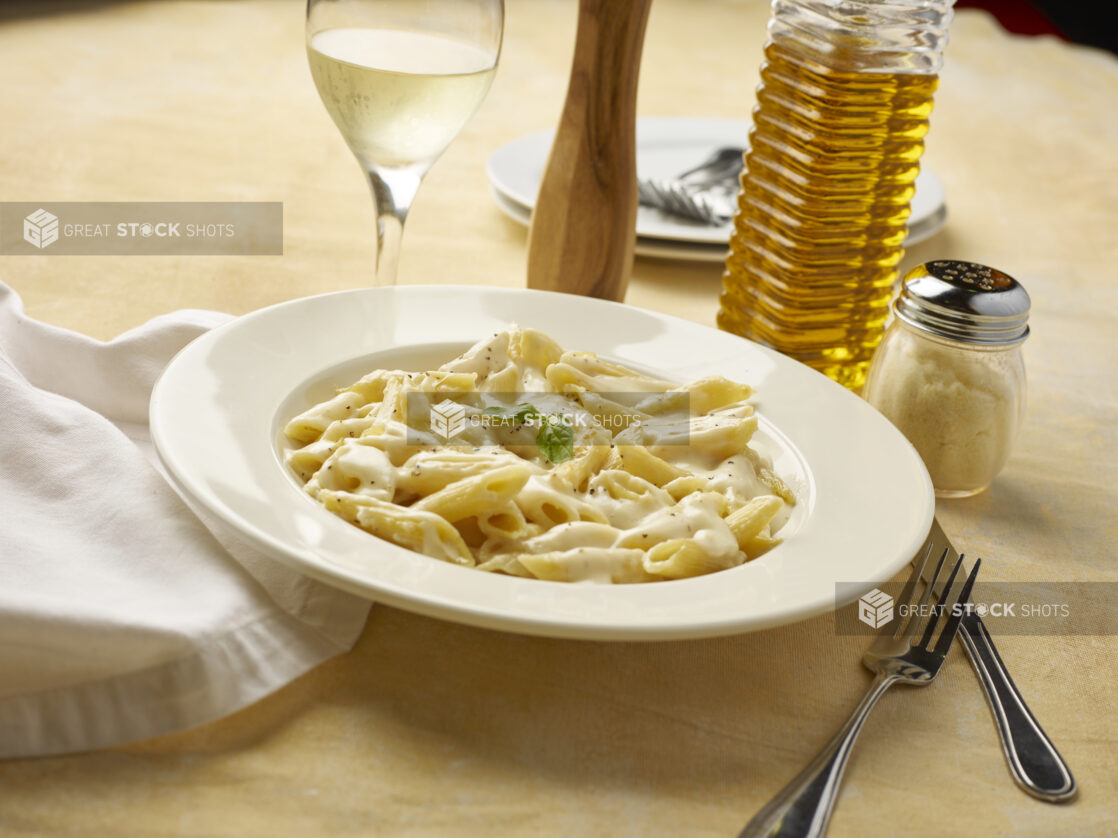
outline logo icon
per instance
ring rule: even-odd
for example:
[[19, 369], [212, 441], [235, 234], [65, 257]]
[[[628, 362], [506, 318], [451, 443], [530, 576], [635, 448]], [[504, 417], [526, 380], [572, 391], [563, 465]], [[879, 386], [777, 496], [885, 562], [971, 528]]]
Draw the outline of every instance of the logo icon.
[[894, 598], [881, 590], [875, 588], [860, 598], [858, 604], [858, 619], [872, 628], [877, 628], [883, 626], [891, 621], [894, 615]]
[[24, 218], [23, 237], [27, 242], [40, 249], [47, 247], [59, 238], [58, 226], [59, 227], [58, 217], [41, 208]]
[[466, 425], [465, 416], [465, 406], [454, 402], [449, 399], [445, 399], [430, 409], [430, 426], [432, 431], [443, 436], [444, 440], [448, 442], [463, 431]]

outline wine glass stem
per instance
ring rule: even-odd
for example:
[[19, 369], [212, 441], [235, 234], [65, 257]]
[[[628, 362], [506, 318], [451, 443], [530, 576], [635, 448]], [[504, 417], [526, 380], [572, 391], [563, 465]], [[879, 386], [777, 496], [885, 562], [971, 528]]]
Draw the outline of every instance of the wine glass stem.
[[368, 176], [377, 214], [377, 242], [376, 285], [395, 285], [402, 235], [407, 215], [427, 167], [411, 167], [399, 169], [368, 169]]

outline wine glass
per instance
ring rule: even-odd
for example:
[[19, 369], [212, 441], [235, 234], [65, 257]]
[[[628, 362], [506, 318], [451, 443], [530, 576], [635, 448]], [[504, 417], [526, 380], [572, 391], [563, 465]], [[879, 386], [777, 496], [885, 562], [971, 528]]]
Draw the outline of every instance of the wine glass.
[[377, 285], [394, 285], [404, 222], [422, 178], [475, 112], [492, 84], [501, 47], [504, 13], [504, 0], [308, 0], [306, 30], [308, 58], [313, 78], [323, 103], [368, 177], [377, 212]]

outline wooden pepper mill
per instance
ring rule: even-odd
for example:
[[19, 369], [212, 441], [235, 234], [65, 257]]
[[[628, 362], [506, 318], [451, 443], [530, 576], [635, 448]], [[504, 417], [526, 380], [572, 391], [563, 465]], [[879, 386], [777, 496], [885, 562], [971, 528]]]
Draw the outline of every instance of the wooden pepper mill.
[[636, 99], [641, 53], [651, 0], [580, 0], [576, 42], [566, 99], [533, 212], [529, 235], [527, 285], [532, 288], [581, 294], [620, 301], [624, 298], [633, 259], [637, 202], [635, 136]]

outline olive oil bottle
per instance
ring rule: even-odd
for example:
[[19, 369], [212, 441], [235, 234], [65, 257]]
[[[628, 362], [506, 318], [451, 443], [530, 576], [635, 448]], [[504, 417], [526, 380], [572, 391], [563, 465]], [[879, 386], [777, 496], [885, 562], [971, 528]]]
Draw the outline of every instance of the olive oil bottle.
[[720, 327], [781, 351], [853, 389], [861, 387], [887, 317], [907, 231], [906, 225], [944, 47], [952, 0], [924, 4], [838, 0], [775, 0], [734, 224], [724, 275], [718, 323]]

